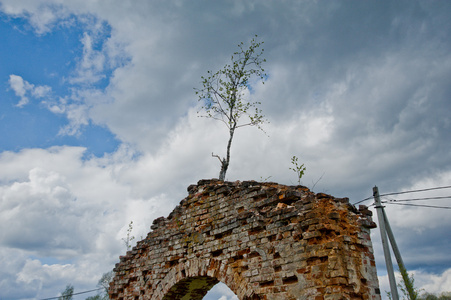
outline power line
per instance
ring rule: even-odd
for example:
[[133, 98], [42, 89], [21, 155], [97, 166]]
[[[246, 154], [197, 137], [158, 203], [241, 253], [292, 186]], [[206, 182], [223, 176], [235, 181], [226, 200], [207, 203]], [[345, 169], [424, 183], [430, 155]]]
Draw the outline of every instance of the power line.
[[441, 206], [424, 205], [418, 204], [399, 203], [396, 203], [384, 201], [383, 203], [387, 204], [402, 205], [408, 206], [421, 207], [435, 208], [446, 209], [451, 209], [451, 207]]
[[[104, 287], [100, 288], [99, 288], [87, 291], [80, 292], [76, 293], [72, 293], [71, 296], [76, 295], [88, 293], [95, 291], [97, 291], [105, 288], [102, 288]], [[59, 297], [54, 297], [39, 299], [40, 300], [44, 300], [59, 299], [63, 299], [64, 296], [57, 296]]]
[[441, 196], [437, 197], [428, 197], [420, 198], [402, 199], [397, 199], [399, 200], [387, 198], [390, 202], [403, 202], [414, 201], [431, 200], [449, 199], [451, 199], [451, 196]]
[[420, 192], [433, 190], [444, 189], [451, 188], [451, 186], [442, 186], [444, 187], [439, 187], [423, 189], [415, 190], [408, 191], [398, 192], [383, 194], [379, 195], [382, 197], [382, 196], [395, 195], [401, 194], [410, 193]]
[[366, 198], [355, 203], [352, 205], [356, 205], [360, 203], [368, 200], [373, 199], [373, 196]]
[[[437, 187], [433, 188], [421, 189], [408, 191], [389, 193], [385, 194], [381, 194], [380, 197], [392, 195], [397, 195], [401, 194], [410, 193], [420, 192], [434, 190], [451, 188], [451, 186], [443, 186], [441, 187]], [[373, 199], [373, 196], [371, 196], [352, 204], [355, 205], [356, 205], [365, 201]]]

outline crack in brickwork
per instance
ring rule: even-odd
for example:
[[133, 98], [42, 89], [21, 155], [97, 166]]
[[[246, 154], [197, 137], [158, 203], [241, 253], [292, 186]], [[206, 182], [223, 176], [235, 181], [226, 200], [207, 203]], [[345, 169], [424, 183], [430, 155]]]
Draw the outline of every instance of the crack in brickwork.
[[316, 194], [301, 186], [287, 186], [274, 183], [259, 183], [254, 181], [234, 182], [224, 182], [216, 180], [202, 180], [188, 188], [188, 194], [167, 218], [161, 217], [154, 220], [151, 232], [120, 260], [114, 269], [115, 276], [109, 288], [110, 299], [201, 299], [219, 281], [224, 283], [241, 299], [325, 299], [329, 300], [350, 299], [380, 299], [380, 295], [370, 234], [370, 229], [376, 226], [371, 217], [371, 212], [363, 204], [357, 209], [345, 198], [336, 198], [322, 193]]

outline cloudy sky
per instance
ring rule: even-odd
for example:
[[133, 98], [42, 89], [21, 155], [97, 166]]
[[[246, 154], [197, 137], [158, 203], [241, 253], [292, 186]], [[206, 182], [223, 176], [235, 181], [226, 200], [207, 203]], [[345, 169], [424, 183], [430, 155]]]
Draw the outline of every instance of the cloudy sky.
[[[244, 127], [237, 131], [232, 147], [232, 158], [227, 180], [268, 180], [290, 185], [297, 183], [295, 173], [289, 170], [291, 157], [295, 154], [307, 169], [301, 183], [316, 191], [349, 198], [354, 203], [371, 196], [373, 186], [378, 185], [381, 194], [447, 186], [451, 183], [451, 1], [261, 1], [37, 0], [0, 0], [0, 299], [38, 299], [57, 296], [70, 282], [78, 292], [94, 289], [102, 274], [111, 270], [126, 249], [124, 242], [129, 222], [133, 221], [133, 235], [139, 239], [147, 233], [154, 218], [167, 215], [187, 195], [186, 187], [201, 179], [218, 177], [219, 163], [210, 153], [225, 155], [227, 129], [219, 122], [197, 117], [199, 104], [193, 89], [201, 87], [201, 76], [224, 67], [241, 41], [247, 45], [255, 34], [264, 43], [266, 84], [254, 83], [250, 97], [260, 103], [269, 123], [264, 126], [267, 136], [256, 128]], [[431, 292], [451, 291], [451, 209], [387, 205], [386, 210], [408, 270], [414, 272], [417, 285]], [[372, 234], [382, 292], [388, 289], [379, 232], [377, 228]], [[450, 188], [388, 196], [382, 200], [402, 200], [451, 195]], [[449, 207], [451, 200], [446, 198], [402, 203]], [[219, 285], [208, 299], [230, 300], [234, 296]], [[92, 293], [74, 299], [84, 299]]]

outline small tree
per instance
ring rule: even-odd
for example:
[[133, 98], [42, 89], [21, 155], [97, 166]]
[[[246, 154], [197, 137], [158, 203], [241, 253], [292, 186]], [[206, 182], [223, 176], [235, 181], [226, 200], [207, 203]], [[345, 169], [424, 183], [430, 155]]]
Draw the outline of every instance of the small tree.
[[100, 288], [100, 287], [104, 288], [104, 292], [108, 295], [109, 285], [113, 278], [115, 274], [113, 270], [112, 270], [108, 272], [103, 274], [101, 278], [98, 282], [97, 286]]
[[[205, 113], [203, 117], [211, 118], [222, 122], [227, 126], [229, 133], [229, 138], [226, 150], [226, 157], [222, 158], [218, 155], [212, 154], [213, 157], [217, 157], [221, 164], [219, 179], [224, 180], [230, 161], [230, 150], [235, 130], [240, 127], [247, 126], [255, 126], [262, 130], [261, 125], [266, 121], [258, 107], [261, 103], [257, 101], [253, 102], [249, 102], [245, 97], [246, 91], [250, 89], [250, 82], [251, 78], [256, 77], [264, 82], [266, 75], [262, 67], [262, 63], [266, 61], [262, 56], [264, 49], [258, 50], [264, 42], [256, 42], [255, 37], [251, 41], [249, 48], [246, 51], [242, 42], [238, 45], [239, 50], [232, 55], [230, 64], [225, 65], [224, 68], [214, 73], [208, 70], [207, 77], [201, 76], [203, 87], [202, 89], [196, 89], [196, 93], [203, 104], [201, 108]], [[242, 116], [247, 116], [246, 122], [240, 123]]]
[[62, 293], [61, 297], [58, 298], [58, 300], [72, 300], [73, 296], [74, 288], [75, 287], [70, 284], [69, 283], [66, 287], [66, 288]]
[[131, 235], [131, 233], [133, 229], [133, 221], [131, 221], [128, 226], [126, 238], [122, 238], [122, 240], [123, 240], [127, 250], [130, 250], [132, 246], [131, 247], [131, 243], [135, 238], [135, 237]]
[[444, 292], [439, 295], [437, 295], [429, 293], [425, 293], [421, 295], [418, 299], [421, 300], [451, 300], [451, 292]]
[[[99, 295], [91, 296], [85, 299], [86, 300], [104, 300], [102, 296], [98, 294]], [[108, 299], [107, 297], [106, 299]]]
[[402, 278], [402, 284], [398, 285], [399, 287], [409, 300], [417, 300], [419, 295], [419, 290], [414, 287], [414, 279], [413, 274], [408, 274], [407, 270], [402, 266], [400, 265], [399, 267]]
[[86, 300], [105, 300], [109, 299], [109, 292], [108, 294], [109, 289], [109, 285], [112, 280], [114, 276], [114, 271], [110, 271], [108, 272], [103, 274], [101, 278], [98, 282], [97, 286], [102, 289], [97, 295], [86, 298]]

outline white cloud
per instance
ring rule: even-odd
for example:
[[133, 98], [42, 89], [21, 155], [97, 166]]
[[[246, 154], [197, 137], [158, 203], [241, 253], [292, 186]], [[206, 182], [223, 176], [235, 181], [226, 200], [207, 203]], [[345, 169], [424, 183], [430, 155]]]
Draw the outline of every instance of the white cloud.
[[15, 94], [21, 98], [20, 102], [16, 105], [20, 107], [23, 106], [29, 102], [27, 101], [29, 101], [27, 97], [25, 97], [26, 92], [31, 88], [31, 85], [27, 82], [22, 79], [22, 77], [15, 75], [10, 75], [9, 83], [12, 90], [13, 89], [15, 93]]
[[23, 299], [32, 298], [36, 296], [38, 290], [42, 289], [42, 286], [39, 281], [29, 282], [26, 284], [19, 280], [17, 275], [23, 268], [26, 263], [27, 257], [22, 251], [16, 251], [12, 252], [9, 248], [0, 247], [0, 264], [3, 268], [0, 268], [0, 289], [2, 292], [2, 297], [9, 299]]
[[[2, 187], [0, 196], [2, 200], [1, 207], [1, 218], [10, 225], [10, 230], [3, 231], [0, 237], [2, 245], [24, 249], [32, 248], [50, 255], [65, 257], [72, 257], [79, 251], [86, 251], [87, 244], [85, 238], [79, 239], [73, 239], [71, 233], [81, 238], [83, 236], [79, 230], [83, 228], [78, 225], [83, 211], [73, 211], [77, 199], [71, 193], [64, 179], [56, 173], [37, 168], [32, 168], [29, 173], [29, 182], [15, 182], [8, 187]], [[92, 238], [87, 234], [86, 239]]]
[[48, 96], [51, 92], [51, 87], [44, 85], [36, 86], [30, 83], [25, 80], [20, 76], [13, 74], [9, 76], [9, 84], [11, 89], [15, 92], [16, 96], [20, 97], [20, 100], [16, 106], [21, 107], [25, 106], [29, 101], [29, 97], [30, 95], [36, 98], [44, 98]]
[[207, 294], [204, 298], [206, 300], [238, 300], [238, 297], [234, 294], [232, 290], [229, 289], [226, 285], [221, 282], [220, 282], [214, 286]]
[[439, 294], [443, 292], [450, 292], [451, 282], [451, 269], [446, 269], [443, 273], [439, 274], [433, 274], [419, 270], [420, 271], [414, 271], [413, 273], [415, 281], [419, 288], [424, 289], [425, 292]]
[[[1, 153], [0, 196], [1, 218], [10, 229], [0, 232], [0, 251], [11, 249], [22, 254], [24, 265], [17, 264], [9, 266], [12, 273], [5, 274], [4, 285], [13, 287], [25, 283], [33, 283], [30, 288], [35, 293], [42, 288], [42, 293], [48, 292], [47, 287], [64, 286], [70, 282], [79, 288], [91, 289], [103, 273], [110, 269], [124, 249], [121, 233], [131, 219], [139, 224], [134, 233], [137, 237], [146, 234], [153, 218], [160, 216], [160, 209], [154, 209], [156, 203], [147, 195], [134, 193], [114, 175], [114, 165], [102, 166], [95, 158], [88, 161], [80, 160], [84, 149], [67, 147], [59, 147], [46, 150], [31, 149], [16, 153]], [[1, 295], [8, 295], [10, 288], [5, 288]], [[52, 263], [45, 263], [50, 257]], [[168, 201], [163, 197], [159, 201]], [[136, 214], [143, 211], [143, 215]]]
[[68, 120], [69, 120], [69, 124], [61, 128], [59, 132], [60, 135], [80, 135], [80, 128], [89, 124], [89, 120], [88, 113], [89, 107], [86, 105], [69, 104], [62, 107], [59, 111], [63, 111], [66, 115]]
[[7, 14], [16, 17], [24, 17], [28, 18], [36, 33], [36, 34], [41, 35], [50, 32], [55, 25], [62, 19], [67, 18], [69, 15], [61, 1], [52, 1], [50, 4], [46, 1], [36, 0], [38, 1], [22, 0], [18, 1], [10, 0], [3, 0], [1, 4], [1, 9]]
[[106, 59], [105, 55], [102, 49], [96, 51], [96, 43], [100, 43], [96, 39], [96, 37], [86, 32], [84, 32], [81, 42], [83, 46], [83, 53], [78, 63], [75, 75], [70, 78], [69, 81], [72, 84], [86, 84], [91, 85], [96, 83], [102, 79], [106, 77], [103, 73], [105, 67]]
[[37, 86], [33, 88], [31, 92], [34, 97], [39, 98], [43, 98], [47, 96], [51, 91], [51, 88], [48, 86]]

